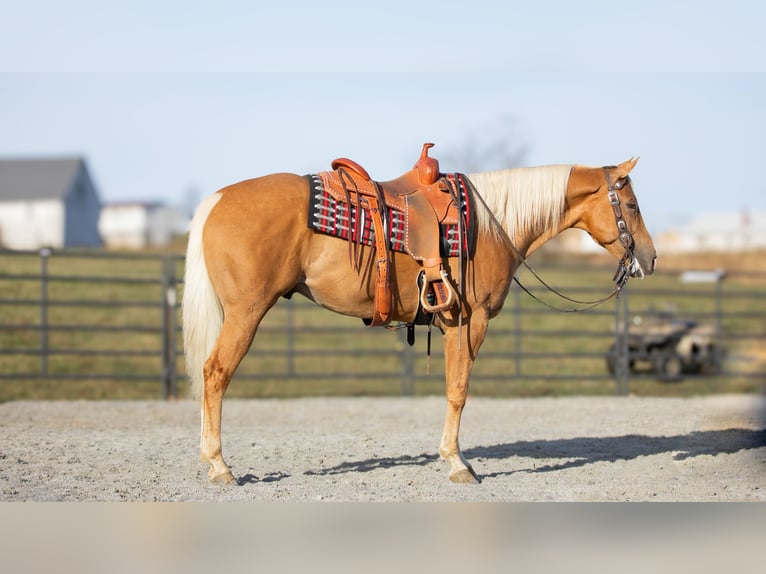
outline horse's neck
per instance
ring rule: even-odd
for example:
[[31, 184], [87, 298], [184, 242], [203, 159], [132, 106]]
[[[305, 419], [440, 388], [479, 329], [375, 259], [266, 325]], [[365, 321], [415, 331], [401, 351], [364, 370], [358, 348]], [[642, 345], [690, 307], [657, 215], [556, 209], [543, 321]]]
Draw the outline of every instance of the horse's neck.
[[520, 245], [517, 248], [521, 255], [525, 258], [529, 257], [529, 256], [563, 231], [566, 227], [561, 227], [554, 229], [549, 229], [542, 230], [539, 234], [524, 238], [515, 239], [514, 245]]
[[489, 212], [494, 216], [491, 224], [499, 234], [498, 225], [512, 245], [513, 251], [525, 258], [531, 254], [570, 225], [565, 212], [567, 184], [573, 166], [565, 165], [504, 170], [470, 175]]
[[576, 223], [581, 216], [581, 208], [572, 209], [573, 205], [569, 203], [571, 198], [567, 196], [567, 207], [555, 226], [543, 226], [531, 233], [526, 237], [517, 237], [514, 244], [521, 247], [516, 247], [525, 259], [537, 250], [566, 230], [575, 227]]

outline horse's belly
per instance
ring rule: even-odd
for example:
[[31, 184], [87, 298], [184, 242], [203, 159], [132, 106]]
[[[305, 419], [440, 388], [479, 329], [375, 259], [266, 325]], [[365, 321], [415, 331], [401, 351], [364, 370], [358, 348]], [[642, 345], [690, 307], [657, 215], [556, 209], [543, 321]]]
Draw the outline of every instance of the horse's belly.
[[311, 301], [324, 308], [340, 314], [359, 317], [372, 316], [374, 302], [370, 298], [363, 294], [349, 290], [344, 290], [342, 286], [328, 285], [321, 281], [319, 282], [311, 282], [311, 286], [304, 283], [295, 286], [291, 293], [301, 294]]
[[[349, 243], [341, 239], [315, 235], [304, 262], [305, 280], [295, 290], [321, 306], [337, 313], [363, 318], [372, 318], [375, 304], [374, 300], [375, 284], [378, 275], [375, 267], [374, 250], [363, 248], [356, 253], [360, 268], [355, 270], [353, 249], [349, 249]], [[413, 259], [406, 255], [394, 253], [391, 258], [389, 273], [393, 296], [393, 321], [412, 321], [418, 310], [417, 274], [420, 267]]]

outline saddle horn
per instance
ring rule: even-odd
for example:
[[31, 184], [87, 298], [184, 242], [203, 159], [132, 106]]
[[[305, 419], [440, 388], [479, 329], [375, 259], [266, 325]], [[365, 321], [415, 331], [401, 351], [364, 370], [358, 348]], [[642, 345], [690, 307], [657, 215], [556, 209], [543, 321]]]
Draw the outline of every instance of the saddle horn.
[[426, 185], [432, 185], [440, 178], [440, 172], [438, 160], [428, 156], [428, 150], [436, 144], [432, 143], [424, 143], [419, 160], [416, 163], [414, 167], [418, 173], [418, 179], [421, 184]]

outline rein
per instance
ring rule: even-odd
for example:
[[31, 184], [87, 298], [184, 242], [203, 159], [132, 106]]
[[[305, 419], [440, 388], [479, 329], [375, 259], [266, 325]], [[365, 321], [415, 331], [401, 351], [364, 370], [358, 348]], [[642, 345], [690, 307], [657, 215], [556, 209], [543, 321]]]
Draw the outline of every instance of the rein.
[[513, 279], [526, 294], [547, 307], [562, 312], [580, 312], [589, 310], [619, 295], [630, 278], [630, 269], [635, 259], [633, 252], [635, 242], [622, 215], [621, 204], [616, 190], [622, 189], [625, 183], [619, 182], [613, 186], [607, 167], [603, 167], [608, 189], [608, 198], [614, 214], [620, 240], [625, 250], [613, 278], [615, 287], [609, 295], [594, 301], [583, 301], [572, 298], [564, 294], [547, 284], [534, 270], [511, 242], [509, 244], [516, 255], [520, 258], [521, 262], [543, 286], [556, 295], [565, 300], [583, 306], [575, 308], [563, 308], [548, 303], [535, 295], [519, 281], [515, 274]]

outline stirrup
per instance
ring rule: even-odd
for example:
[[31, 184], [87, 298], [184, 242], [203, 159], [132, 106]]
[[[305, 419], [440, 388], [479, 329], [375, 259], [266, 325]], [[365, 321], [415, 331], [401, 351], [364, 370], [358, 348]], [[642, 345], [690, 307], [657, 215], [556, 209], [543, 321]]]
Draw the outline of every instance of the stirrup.
[[[449, 274], [442, 268], [439, 272], [442, 280], [424, 281], [420, 291], [420, 303], [423, 309], [428, 313], [434, 313], [446, 310], [452, 307], [455, 303], [457, 298], [454, 290], [449, 281]], [[434, 294], [435, 302], [431, 305], [428, 300], [429, 290]]]

